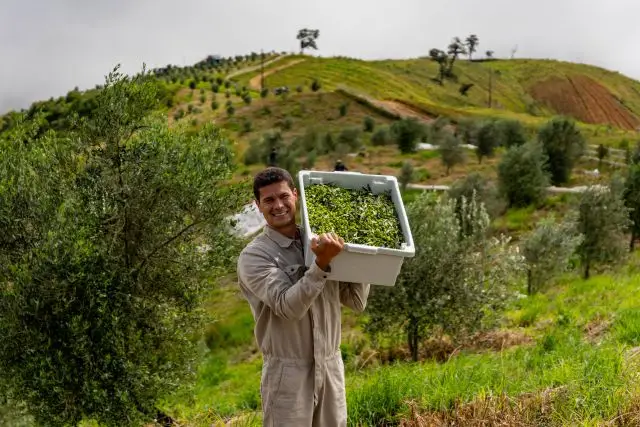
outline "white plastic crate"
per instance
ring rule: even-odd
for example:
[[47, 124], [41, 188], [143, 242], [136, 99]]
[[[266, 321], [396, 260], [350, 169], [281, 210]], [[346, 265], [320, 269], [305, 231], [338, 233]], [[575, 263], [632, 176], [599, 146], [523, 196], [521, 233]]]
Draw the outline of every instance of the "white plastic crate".
[[305, 263], [308, 268], [315, 260], [315, 255], [310, 249], [312, 233], [308, 219], [308, 214], [305, 195], [305, 188], [315, 184], [333, 184], [343, 188], [356, 189], [369, 185], [373, 193], [377, 194], [389, 190], [398, 215], [404, 242], [401, 249], [378, 247], [350, 243], [346, 242], [343, 251], [331, 261], [331, 268], [330, 279], [339, 281], [374, 284], [388, 286], [394, 286], [405, 258], [415, 256], [415, 249], [411, 232], [396, 178], [392, 176], [365, 174], [354, 172], [334, 172], [304, 171], [298, 173], [302, 225], [304, 229], [305, 239], [304, 243]]

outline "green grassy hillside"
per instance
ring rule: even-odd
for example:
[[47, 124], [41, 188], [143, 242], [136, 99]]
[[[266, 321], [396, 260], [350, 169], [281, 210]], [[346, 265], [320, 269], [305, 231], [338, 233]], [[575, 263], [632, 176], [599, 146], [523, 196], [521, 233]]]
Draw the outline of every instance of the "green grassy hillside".
[[[293, 57], [287, 60], [296, 63], [269, 76], [267, 80], [270, 87], [307, 85], [316, 78], [321, 82], [326, 91], [345, 86], [367, 94], [377, 99], [400, 99], [421, 105], [434, 114], [469, 115], [500, 115], [516, 117], [535, 123], [537, 118], [546, 117], [563, 112], [562, 105], [545, 104], [535, 87], [553, 78], [574, 77], [586, 77], [605, 88], [605, 95], [612, 97], [621, 106], [621, 110], [634, 117], [640, 116], [640, 83], [617, 73], [591, 66], [550, 60], [500, 60], [481, 62], [457, 61], [454, 70], [457, 77], [457, 82], [446, 79], [443, 86], [432, 80], [438, 74], [438, 65], [430, 59], [371, 61], [341, 58], [305, 58]], [[464, 83], [474, 83], [467, 96], [460, 95], [459, 87]], [[593, 124], [616, 124], [606, 116], [601, 120], [592, 120]], [[490, 75], [492, 88], [493, 108], [488, 110]], [[248, 84], [253, 75], [238, 76], [240, 84]], [[587, 107], [594, 109], [601, 108], [596, 103]], [[273, 66], [282, 67], [283, 62]], [[586, 88], [580, 87], [581, 93]]]

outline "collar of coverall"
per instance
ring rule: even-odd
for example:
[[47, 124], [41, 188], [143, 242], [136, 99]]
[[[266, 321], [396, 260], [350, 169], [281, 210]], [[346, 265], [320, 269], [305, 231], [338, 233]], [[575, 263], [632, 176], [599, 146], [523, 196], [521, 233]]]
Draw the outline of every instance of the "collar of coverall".
[[[274, 241], [280, 246], [284, 248], [289, 247], [295, 240], [288, 237], [282, 234], [274, 229], [267, 224], [265, 227], [265, 233], [268, 237]], [[298, 224], [297, 227], [298, 236], [302, 237], [303, 231]]]

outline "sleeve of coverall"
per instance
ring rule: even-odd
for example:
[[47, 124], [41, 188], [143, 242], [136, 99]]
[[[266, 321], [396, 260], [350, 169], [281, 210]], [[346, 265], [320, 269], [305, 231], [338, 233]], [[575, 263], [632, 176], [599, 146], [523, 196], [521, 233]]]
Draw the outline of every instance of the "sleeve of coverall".
[[368, 298], [370, 288], [370, 284], [353, 283], [345, 282], [340, 282], [339, 285], [341, 303], [346, 306], [357, 312], [363, 312], [366, 307], [366, 303]]
[[241, 254], [238, 263], [238, 274], [242, 282], [248, 289], [252, 293], [267, 305], [277, 316], [291, 320], [297, 320], [303, 317], [315, 299], [322, 291], [326, 282], [327, 274], [314, 263], [296, 283], [291, 286], [289, 277], [267, 256], [256, 251], [249, 251]]

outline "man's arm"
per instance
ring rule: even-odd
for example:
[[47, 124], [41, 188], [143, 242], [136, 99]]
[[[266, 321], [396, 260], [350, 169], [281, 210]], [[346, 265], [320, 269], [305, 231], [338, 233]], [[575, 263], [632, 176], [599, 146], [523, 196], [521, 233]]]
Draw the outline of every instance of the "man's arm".
[[345, 282], [339, 282], [340, 300], [341, 303], [346, 306], [357, 312], [363, 312], [366, 307], [366, 303], [368, 298], [370, 288], [370, 284], [366, 284]]
[[315, 299], [322, 291], [326, 282], [327, 274], [315, 263], [306, 271], [304, 276], [294, 284], [290, 286], [290, 278], [273, 261], [269, 256], [254, 250], [241, 253], [238, 262], [238, 273], [241, 283], [252, 293], [267, 305], [278, 316], [290, 320], [297, 320], [303, 317]]

